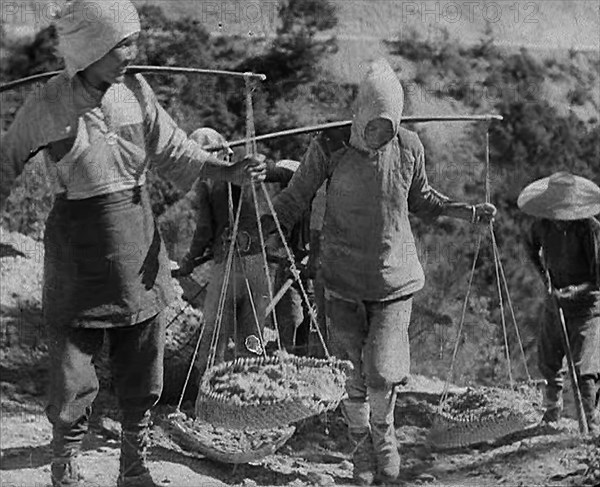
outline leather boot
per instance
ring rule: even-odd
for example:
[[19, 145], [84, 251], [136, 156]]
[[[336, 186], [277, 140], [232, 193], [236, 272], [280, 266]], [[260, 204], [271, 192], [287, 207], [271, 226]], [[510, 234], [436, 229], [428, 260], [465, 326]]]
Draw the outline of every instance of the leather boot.
[[357, 401], [348, 399], [343, 401], [342, 405], [342, 409], [348, 428], [348, 435], [353, 449], [352, 453], [353, 473], [354, 482], [358, 485], [372, 485], [375, 477], [375, 459], [369, 423], [369, 404], [365, 401]]
[[544, 400], [543, 404], [545, 411], [541, 421], [544, 423], [551, 423], [558, 422], [561, 418], [563, 408], [562, 391], [562, 385], [554, 384], [549, 384], [545, 386], [544, 395]]
[[147, 464], [147, 452], [149, 445], [149, 415], [145, 415], [141, 421], [137, 422], [124, 422], [122, 426], [120, 466], [117, 487], [158, 487], [151, 477]]
[[386, 484], [391, 483], [397, 480], [400, 469], [400, 458], [394, 424], [394, 410], [396, 398], [396, 391], [394, 387], [381, 390], [374, 390], [369, 388], [369, 400], [371, 408], [371, 432], [377, 464], [377, 469], [376, 480], [381, 483]]
[[88, 423], [88, 417], [83, 417], [71, 426], [57, 425], [53, 425], [52, 451], [53, 457], [51, 464], [51, 481], [53, 487], [84, 487], [84, 479], [80, 471], [77, 458], [81, 450], [82, 441], [87, 431]]
[[588, 426], [589, 431], [593, 436], [600, 434], [600, 414], [596, 403], [598, 383], [594, 376], [583, 376], [580, 380], [580, 388], [582, 403]]

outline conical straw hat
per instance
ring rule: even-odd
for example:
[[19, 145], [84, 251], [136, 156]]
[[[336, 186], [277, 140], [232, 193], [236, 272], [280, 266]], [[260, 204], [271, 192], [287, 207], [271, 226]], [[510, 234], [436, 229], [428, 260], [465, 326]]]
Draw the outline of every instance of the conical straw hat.
[[518, 198], [517, 204], [522, 211], [535, 217], [558, 220], [575, 220], [588, 218], [600, 213], [600, 187], [588, 179], [565, 172], [557, 172], [548, 177], [535, 181], [524, 188]]

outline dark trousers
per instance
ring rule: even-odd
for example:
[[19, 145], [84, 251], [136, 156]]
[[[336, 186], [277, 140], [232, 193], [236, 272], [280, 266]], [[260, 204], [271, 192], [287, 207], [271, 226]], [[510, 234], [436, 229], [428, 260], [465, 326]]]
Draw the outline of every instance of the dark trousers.
[[[295, 355], [304, 356], [325, 357], [323, 345], [317, 332], [311, 333], [313, 329], [309, 309], [302, 294], [299, 284], [295, 282], [281, 299], [275, 308], [277, 316], [277, 320], [282, 344], [287, 351]], [[302, 284], [309, 300], [316, 308], [316, 324], [319, 328], [323, 341], [327, 347], [327, 328], [326, 324], [324, 288], [322, 280], [318, 274], [314, 280], [302, 278]], [[277, 269], [275, 290], [279, 290], [288, 276], [284, 269]]]
[[136, 325], [106, 329], [78, 328], [49, 324], [50, 379], [48, 404], [46, 410], [47, 417], [54, 426], [65, 429], [88, 417], [99, 389], [99, 383], [93, 361], [101, 349], [106, 336], [109, 342], [110, 367], [118, 403], [122, 413], [124, 425], [133, 425], [147, 421], [147, 411], [158, 402], [162, 391], [163, 379], [163, 363], [165, 339], [165, 324], [162, 313]]
[[[570, 308], [565, 307], [564, 312], [568, 336], [575, 367], [578, 376], [592, 378], [596, 380], [600, 379], [600, 306], [596, 304], [591, 306], [582, 306]], [[545, 319], [541, 327], [538, 348], [538, 363], [541, 374], [547, 381], [549, 387], [562, 389], [564, 377], [563, 361], [565, 357], [565, 351], [563, 346], [560, 321], [552, 303], [548, 301]]]
[[[217, 332], [217, 320], [219, 313], [219, 305], [226, 267], [226, 261], [217, 262], [213, 265], [205, 301], [204, 316], [205, 327], [197, 357], [196, 367], [201, 378], [209, 367], [232, 358], [227, 352], [227, 345], [230, 338], [235, 340], [235, 357], [250, 357], [254, 354], [247, 349], [245, 341], [248, 336], [257, 335], [263, 331], [265, 319], [265, 310], [269, 301], [268, 284], [261, 253], [234, 258], [224, 303], [218, 336], [213, 337]], [[216, 349], [213, 363], [209, 363], [209, 358], [213, 345]], [[213, 344], [214, 338], [218, 340]]]
[[[310, 324], [306, 305], [304, 302], [298, 283], [296, 281], [282, 297], [275, 307], [279, 331], [282, 345], [287, 351], [296, 355], [306, 356], [308, 352], [308, 343]], [[286, 269], [282, 266], [277, 269], [275, 283], [275, 291], [279, 290], [286, 282], [287, 274]], [[308, 283], [306, 279], [302, 279], [304, 290], [308, 290]]]
[[410, 374], [410, 348], [408, 331], [412, 307], [412, 296], [391, 301], [379, 302], [351, 301], [328, 295], [326, 299], [326, 309], [328, 321], [331, 351], [337, 358], [351, 361], [354, 367], [346, 382], [346, 389], [350, 400], [363, 401], [367, 398], [367, 388], [378, 390], [386, 390], [401, 382]]

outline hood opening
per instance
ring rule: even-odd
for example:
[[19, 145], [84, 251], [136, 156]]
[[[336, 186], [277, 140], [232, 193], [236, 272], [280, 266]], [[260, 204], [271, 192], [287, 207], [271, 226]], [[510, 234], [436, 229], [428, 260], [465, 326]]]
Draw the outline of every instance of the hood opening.
[[351, 131], [350, 145], [367, 152], [374, 152], [366, 144], [364, 136], [367, 124], [374, 119], [381, 118], [389, 120], [392, 124], [394, 136], [397, 136], [403, 110], [404, 96], [402, 87], [395, 73], [385, 58], [379, 58], [369, 63], [368, 69], [359, 87], [358, 95], [354, 105], [354, 113]]

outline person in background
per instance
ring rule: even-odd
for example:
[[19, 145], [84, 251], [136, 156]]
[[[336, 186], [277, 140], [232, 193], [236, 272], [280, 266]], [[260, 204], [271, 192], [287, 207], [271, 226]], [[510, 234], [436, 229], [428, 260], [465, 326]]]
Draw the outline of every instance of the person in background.
[[[212, 215], [213, 209], [210, 202], [209, 193], [215, 182], [198, 178], [193, 184], [189, 194], [192, 202], [192, 208], [195, 212], [195, 224], [194, 233], [188, 250], [182, 259], [175, 273], [178, 276], [188, 276], [193, 273], [200, 258], [207, 256], [211, 259], [215, 257], [212, 253], [212, 246], [215, 232], [213, 228]], [[214, 146], [224, 146], [222, 150], [218, 151], [216, 156], [224, 160], [230, 160], [234, 153], [232, 149], [228, 146], [225, 137], [217, 131], [209, 127], [202, 127], [191, 133], [189, 138], [203, 147]], [[228, 209], [228, 190], [223, 203], [224, 207], [220, 210]], [[229, 221], [220, 223], [227, 226]], [[223, 249], [219, 249], [220, 254]], [[222, 227], [219, 232], [223, 231]]]
[[[316, 194], [311, 205], [310, 228], [310, 245], [309, 258], [307, 268], [307, 275], [312, 283], [312, 292], [317, 315], [317, 322], [326, 347], [329, 348], [328, 343], [328, 327], [326, 318], [325, 295], [325, 288], [321, 268], [321, 257], [320, 252], [322, 236], [322, 229], [326, 203], [326, 199], [327, 183], [324, 183], [319, 189]], [[309, 345], [313, 355], [324, 356], [321, 343], [316, 347]], [[310, 338], [316, 338], [311, 335]]]
[[563, 363], [566, 353], [563, 343], [562, 327], [554, 301], [562, 308], [584, 410], [589, 429], [594, 434], [600, 433], [600, 414], [598, 410], [600, 377], [600, 223], [596, 217], [600, 212], [600, 187], [588, 179], [565, 172], [557, 172], [548, 177], [535, 181], [523, 189], [518, 199], [518, 206], [524, 213], [535, 217], [527, 239], [527, 247], [530, 258], [543, 278], [549, 292], [546, 313], [539, 332], [538, 349], [538, 367], [546, 382], [544, 397], [545, 412], [542, 421], [549, 423], [557, 422], [561, 417], [563, 405], [562, 396], [564, 377]]
[[233, 165], [210, 154], [187, 136], [160, 105], [153, 91], [142, 75], [128, 75], [126, 69], [136, 57], [140, 24], [134, 4], [126, 0], [95, 4], [94, 15], [90, 15], [87, 1], [74, 0], [65, 4], [56, 21], [60, 53], [65, 61], [66, 70], [49, 80], [43, 90], [26, 100], [1, 142], [0, 204], [3, 208], [12, 185], [28, 161], [39, 152], [44, 157], [56, 197], [45, 228], [43, 311], [49, 338], [49, 396], [45, 412], [52, 425], [52, 448], [51, 479], [53, 487], [90, 485], [83, 477], [77, 459], [99, 385], [93, 361], [107, 336], [109, 340], [112, 377], [122, 416], [121, 451], [117, 483], [118, 487], [155, 486], [146, 463], [150, 413], [162, 392], [165, 325], [161, 312], [174, 297], [167, 254], [152, 213], [145, 177], [152, 159], [153, 169], [186, 190], [197, 177], [241, 183], [247, 180], [263, 180], [265, 169], [259, 156]]
[[[325, 357], [324, 344], [328, 349], [327, 340], [327, 327], [326, 323], [324, 289], [320, 268], [320, 250], [321, 230], [325, 205], [326, 183], [316, 194], [309, 211], [293, 227], [289, 237], [291, 246], [294, 250], [295, 261], [300, 273], [300, 278], [310, 303], [316, 313], [315, 322], [311, 321], [310, 312], [301, 291], [299, 284], [296, 280], [281, 300], [280, 304], [277, 308], [278, 318], [284, 330], [284, 341], [286, 345], [286, 349], [297, 355], [304, 356]], [[293, 279], [288, 266], [285, 264], [280, 267], [280, 288], [284, 278]], [[315, 328], [319, 327], [319, 334]]]
[[[275, 307], [277, 321], [283, 347], [291, 354], [303, 356], [308, 354], [308, 350], [310, 327], [310, 318], [307, 304], [303, 298], [299, 282], [290, 270], [289, 258], [281, 248], [279, 257], [270, 256], [279, 260], [275, 277], [275, 291], [279, 290], [283, 287], [288, 288]], [[306, 213], [293, 227], [286, 237], [288, 247], [292, 253], [302, 286], [306, 292], [310, 293], [309, 279], [307, 275], [309, 250], [310, 232], [309, 226], [310, 216]], [[297, 160], [279, 160], [275, 168], [279, 173], [280, 189], [285, 188], [300, 164]]]
[[[408, 217], [409, 211], [428, 219], [445, 215], [476, 223], [490, 223], [496, 212], [494, 205], [483, 203], [474, 206], [443, 197], [429, 186], [425, 170], [424, 149], [417, 135], [400, 127], [403, 104], [403, 90], [394, 72], [385, 59], [369, 62], [368, 71], [359, 88], [352, 125], [348, 130], [325, 131], [313, 139], [298, 170], [287, 187], [275, 200], [276, 213], [284, 228], [290, 228], [309, 206], [319, 188], [327, 181], [326, 203], [321, 242], [321, 269], [325, 287], [330, 350], [337, 358], [351, 361], [354, 367], [346, 383], [347, 397], [342, 404], [350, 439], [354, 446], [353, 461], [355, 482], [367, 486], [376, 481], [386, 484], [396, 481], [400, 470], [400, 460], [394, 426], [395, 387], [409, 375], [410, 354], [408, 334], [413, 294], [423, 287], [424, 279]], [[263, 215], [263, 223], [269, 234], [269, 247], [278, 245], [272, 217]]]
[[[270, 254], [269, 258], [279, 263], [275, 275], [275, 291], [285, 290], [275, 308], [277, 321], [283, 347], [290, 353], [300, 356], [324, 356], [323, 345], [314, 327], [318, 326], [326, 346], [327, 333], [325, 323], [324, 302], [322, 281], [318, 279], [319, 273], [319, 244], [324, 206], [324, 185], [315, 198], [310, 208], [292, 228], [286, 236], [286, 242], [294, 258], [295, 265], [299, 275], [295, 277], [290, 268], [289, 259], [282, 245], [277, 255]], [[284, 159], [267, 169], [267, 180], [279, 181], [279, 191], [285, 188], [300, 165], [299, 161]], [[312, 323], [309, 306], [316, 309], [315, 323]], [[307, 301], [303, 295], [302, 288], [306, 294]], [[278, 174], [273, 177], [272, 172]]]
[[[247, 188], [220, 181], [198, 181], [193, 186], [193, 207], [196, 213], [194, 234], [188, 251], [182, 260], [178, 275], [185, 276], [192, 272], [199, 257], [208, 252], [213, 256], [214, 262], [211, 272], [205, 300], [204, 315], [205, 328], [199, 350], [196, 370], [201, 378], [208, 366], [233, 358], [227, 352], [229, 340], [233, 339], [236, 357], [252, 356], [256, 353], [253, 346], [247, 346], [247, 338], [262, 335], [267, 318], [266, 309], [269, 302], [268, 282], [258, 230], [258, 223], [252, 192]], [[215, 332], [234, 219], [241, 198], [241, 208], [236, 249], [233, 259], [232, 271], [223, 306], [217, 344], [212, 343], [212, 337]], [[203, 146], [226, 146], [226, 139], [212, 128], [201, 128], [190, 134], [191, 138]], [[283, 165], [271, 163], [267, 165], [265, 181], [270, 183], [279, 182], [285, 184], [291, 177], [292, 172]], [[261, 213], [267, 207], [262, 191], [258, 188], [257, 195]], [[268, 266], [270, 280], [276, 273], [277, 262], [270, 261]], [[208, 361], [214, 351], [214, 361]], [[227, 156], [232, 153], [228, 150]]]

